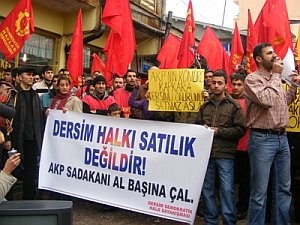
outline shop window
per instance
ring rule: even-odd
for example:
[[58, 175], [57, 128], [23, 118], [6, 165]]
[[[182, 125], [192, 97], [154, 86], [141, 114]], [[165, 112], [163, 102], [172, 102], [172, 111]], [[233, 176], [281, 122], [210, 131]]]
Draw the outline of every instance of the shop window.
[[19, 64], [20, 66], [25, 65], [30, 65], [38, 67], [41, 67], [47, 65], [53, 66], [53, 59], [54, 43], [54, 39], [46, 36], [44, 36], [37, 34], [32, 34], [29, 39], [25, 43], [19, 55]]

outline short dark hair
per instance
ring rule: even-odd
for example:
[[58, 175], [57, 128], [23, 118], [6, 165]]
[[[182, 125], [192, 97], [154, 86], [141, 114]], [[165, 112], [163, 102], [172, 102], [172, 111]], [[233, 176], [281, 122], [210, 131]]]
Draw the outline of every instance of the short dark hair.
[[45, 74], [45, 72], [51, 70], [49, 71], [53, 71], [53, 70], [51, 66], [44, 66], [41, 70], [41, 74]]
[[12, 68], [7, 68], [3, 71], [6, 72], [11, 72]]
[[225, 84], [227, 84], [228, 79], [227, 75], [225, 71], [221, 69], [216, 70], [213, 74], [212, 77], [223, 77], [225, 80]]
[[121, 110], [120, 106], [116, 103], [114, 103], [110, 105], [107, 110], [107, 113], [111, 114], [113, 112], [117, 111], [121, 111]]
[[214, 71], [209, 69], [206, 69], [204, 73], [204, 74], [209, 73], [209, 72], [214, 73]]
[[269, 43], [259, 43], [261, 44], [257, 44], [254, 49], [253, 52], [253, 58], [257, 66], [258, 62], [256, 61], [256, 57], [259, 56], [261, 57], [262, 55], [262, 50], [267, 47], [271, 47], [273, 46]]
[[124, 74], [124, 78], [126, 78], [129, 71], [130, 72], [134, 72], [137, 76], [137, 72], [136, 71], [132, 69], [128, 69], [125, 75]]
[[236, 80], [241, 80], [243, 83], [246, 77], [247, 76], [243, 73], [235, 72], [237, 73], [233, 73], [230, 77], [231, 81]]

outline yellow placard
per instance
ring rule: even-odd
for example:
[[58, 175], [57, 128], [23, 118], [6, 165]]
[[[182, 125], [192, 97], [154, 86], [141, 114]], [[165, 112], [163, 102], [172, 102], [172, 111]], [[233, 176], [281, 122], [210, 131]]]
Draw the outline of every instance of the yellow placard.
[[[286, 130], [289, 132], [300, 132], [300, 89], [298, 88], [297, 87], [297, 92], [296, 99], [290, 104], [288, 108], [289, 112], [289, 126]], [[286, 83], [284, 87], [286, 91], [288, 89], [288, 85]]]
[[204, 84], [204, 69], [161, 69], [159, 70], [149, 70], [148, 79], [149, 77], [149, 91], [150, 93], [149, 110], [154, 111], [167, 111], [190, 112], [199, 112], [200, 107], [204, 100], [202, 95]]

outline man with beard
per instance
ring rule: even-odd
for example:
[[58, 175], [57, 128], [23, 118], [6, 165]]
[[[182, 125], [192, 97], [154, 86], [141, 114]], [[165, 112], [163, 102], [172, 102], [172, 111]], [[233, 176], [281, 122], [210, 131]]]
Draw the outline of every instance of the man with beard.
[[238, 140], [245, 134], [245, 122], [243, 113], [241, 107], [231, 96], [226, 93], [227, 85], [227, 76], [224, 70], [216, 70], [213, 75], [211, 85], [212, 95], [201, 107], [198, 116], [197, 123], [206, 126], [214, 131], [214, 137], [209, 161], [203, 185], [202, 193], [203, 201], [203, 213], [206, 224], [218, 224], [218, 210], [215, 199], [215, 186], [217, 179], [220, 184], [219, 189], [221, 216], [222, 214], [223, 224], [232, 225], [236, 224], [235, 202], [234, 183], [234, 159]]
[[103, 115], [107, 115], [107, 110], [109, 106], [116, 102], [113, 96], [111, 96], [107, 93], [106, 88], [106, 81], [104, 77], [102, 76], [97, 76], [93, 81], [94, 91], [91, 95], [87, 95], [82, 99], [83, 105], [83, 112], [85, 113], [98, 114]]
[[[272, 46], [267, 43], [261, 43], [254, 48], [253, 57], [257, 66], [257, 70], [246, 77], [244, 87], [244, 92], [246, 107], [246, 121], [247, 125], [250, 129], [250, 136], [248, 145], [248, 149], [250, 160], [251, 173], [250, 174], [250, 196], [248, 225], [261, 225], [265, 224], [265, 214], [267, 194], [267, 189], [270, 173], [272, 177], [272, 224], [290, 224], [289, 211], [291, 200], [290, 186], [291, 182], [290, 169], [290, 154], [287, 136], [285, 130], [289, 122], [289, 118], [288, 105], [296, 98], [296, 87], [290, 87], [287, 92], [283, 88], [281, 79], [283, 68], [283, 63], [276, 54]], [[295, 76], [292, 81], [299, 83], [299, 79]]]
[[131, 112], [129, 104], [129, 99], [133, 90], [134, 90], [136, 83], [136, 73], [134, 70], [130, 69], [128, 69], [125, 76], [124, 77], [126, 81], [126, 84], [125, 89], [121, 88], [114, 90], [113, 95], [115, 99], [117, 104], [121, 107], [121, 109], [123, 116], [127, 118], [130, 116]]

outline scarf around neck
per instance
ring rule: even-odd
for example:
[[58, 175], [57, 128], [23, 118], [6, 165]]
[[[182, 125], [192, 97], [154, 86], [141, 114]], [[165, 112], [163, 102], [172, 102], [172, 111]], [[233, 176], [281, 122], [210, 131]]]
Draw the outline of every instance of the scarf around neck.
[[58, 109], [62, 110], [65, 105], [67, 102], [69, 98], [72, 94], [72, 92], [70, 91], [66, 94], [57, 93], [55, 97], [53, 99], [50, 106], [50, 109]]

